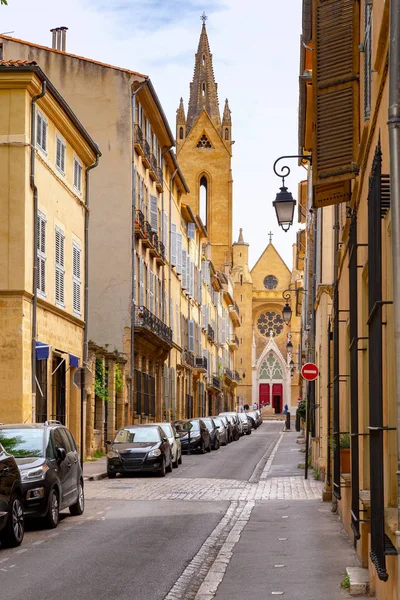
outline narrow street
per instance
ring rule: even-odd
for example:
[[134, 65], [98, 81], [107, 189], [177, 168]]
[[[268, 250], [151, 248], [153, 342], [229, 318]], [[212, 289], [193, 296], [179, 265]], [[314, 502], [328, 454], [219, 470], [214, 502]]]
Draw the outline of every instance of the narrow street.
[[[86, 483], [86, 509], [83, 517], [70, 517], [67, 511], [56, 531], [29, 529], [21, 549], [0, 551], [0, 587], [4, 596], [19, 600], [26, 598], [52, 597], [64, 600], [83, 598], [153, 600], [208, 600], [214, 596], [219, 600], [244, 597], [249, 600], [258, 600], [280, 590], [286, 598], [319, 598], [318, 586], [323, 581], [330, 600], [341, 598], [340, 583], [346, 566], [357, 564], [349, 542], [341, 533], [337, 517], [330, 513], [330, 505], [320, 503], [321, 483], [311, 478], [306, 483], [296, 465], [304, 459], [296, 442], [296, 432], [282, 432], [282, 422], [267, 422], [250, 436], [210, 454], [185, 456], [181, 467], [165, 478], [143, 477], [108, 479]], [[310, 557], [309, 567], [304, 559]]]

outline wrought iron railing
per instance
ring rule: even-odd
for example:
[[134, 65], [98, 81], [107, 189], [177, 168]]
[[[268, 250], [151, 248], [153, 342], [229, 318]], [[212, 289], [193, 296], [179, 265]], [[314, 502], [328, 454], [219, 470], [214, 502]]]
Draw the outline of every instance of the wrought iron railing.
[[195, 359], [195, 364], [198, 369], [203, 369], [207, 371], [208, 366], [208, 362], [206, 357], [202, 356], [197, 356]]
[[225, 377], [231, 381], [235, 380], [234, 379], [233, 374], [231, 369], [225, 367], [224, 372]]
[[182, 361], [189, 366], [193, 368], [195, 365], [195, 358], [193, 354], [187, 349], [183, 349], [182, 352]]
[[214, 375], [212, 378], [212, 383], [213, 387], [219, 390], [221, 390], [222, 389], [222, 385], [221, 381], [217, 375]]
[[158, 182], [162, 185], [163, 185], [163, 172], [161, 167], [157, 167], [157, 172], [156, 170], [157, 178]]
[[213, 341], [215, 337], [214, 330], [211, 326], [212, 325], [208, 325], [207, 334], [209, 339]]
[[141, 146], [143, 149], [143, 135], [142, 130], [138, 124], [135, 124], [134, 131], [134, 142]]
[[159, 252], [162, 258], [165, 259], [166, 254], [165, 249], [165, 245], [160, 240], [159, 245]]
[[137, 223], [141, 231], [144, 231], [145, 227], [145, 221], [144, 216], [141, 210], [137, 209], [139, 210], [136, 210], [135, 222]]
[[238, 384], [241, 380], [241, 378], [239, 372], [236, 370], [235, 369], [234, 376], [235, 380]]
[[157, 160], [153, 153], [151, 153], [150, 157], [150, 161], [151, 169], [156, 175], [157, 172]]
[[147, 221], [145, 221], [144, 226], [144, 232], [151, 241], [151, 238], [153, 231], [149, 222]]
[[172, 330], [145, 307], [144, 306], [140, 306], [135, 309], [135, 327], [146, 329], [156, 335], [169, 344], [172, 344]]
[[150, 239], [157, 253], [159, 251], [159, 247], [158, 234], [153, 231], [152, 230], [150, 237]]
[[150, 146], [147, 140], [144, 140], [144, 152], [145, 156], [150, 164], [151, 161], [151, 151]]

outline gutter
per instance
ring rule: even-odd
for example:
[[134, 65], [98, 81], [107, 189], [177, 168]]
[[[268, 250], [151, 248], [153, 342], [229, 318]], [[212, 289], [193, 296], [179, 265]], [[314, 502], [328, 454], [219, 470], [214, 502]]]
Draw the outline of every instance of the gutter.
[[37, 317], [37, 293], [38, 271], [37, 255], [38, 235], [37, 224], [38, 202], [38, 190], [35, 181], [35, 163], [36, 113], [35, 108], [36, 102], [46, 94], [47, 86], [46, 79], [42, 83], [42, 92], [31, 99], [31, 144], [30, 167], [30, 186], [33, 191], [33, 285], [32, 315], [31, 352], [31, 383], [32, 405], [32, 422], [36, 421], [36, 339]]
[[[171, 301], [172, 275], [172, 263], [171, 265], [172, 249], [172, 187], [173, 181], [179, 170], [177, 167], [170, 177], [169, 188], [169, 230], [168, 234], [169, 238], [168, 243], [169, 265], [168, 282], [168, 295], [169, 301], [168, 314], [169, 316], [168, 325], [171, 329]], [[169, 393], [169, 398], [171, 409], [172, 407], [172, 379], [170, 375], [171, 373], [171, 352], [169, 352], [168, 357], [168, 371]], [[178, 329], [178, 322], [176, 326]], [[180, 310], [179, 313], [180, 316]]]

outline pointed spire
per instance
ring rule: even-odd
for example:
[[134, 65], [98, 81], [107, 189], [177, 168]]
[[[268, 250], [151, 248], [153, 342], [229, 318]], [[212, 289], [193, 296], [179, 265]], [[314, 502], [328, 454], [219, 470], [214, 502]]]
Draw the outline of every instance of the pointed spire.
[[184, 107], [183, 98], [181, 97], [179, 106], [177, 110], [177, 115], [176, 120], [177, 124], [185, 124], [186, 120], [185, 115], [185, 111]]
[[225, 102], [224, 112], [223, 115], [222, 126], [230, 126], [232, 125], [231, 118], [231, 111], [229, 107], [228, 99], [226, 99]]
[[203, 23], [197, 52], [195, 56], [195, 64], [193, 80], [190, 86], [190, 95], [187, 122], [187, 133], [193, 126], [204, 107], [216, 128], [220, 131], [221, 125], [217, 87], [214, 76], [212, 58], [204, 19]]
[[241, 227], [239, 231], [239, 236], [237, 244], [238, 243], [244, 243], [243, 232], [242, 228]]

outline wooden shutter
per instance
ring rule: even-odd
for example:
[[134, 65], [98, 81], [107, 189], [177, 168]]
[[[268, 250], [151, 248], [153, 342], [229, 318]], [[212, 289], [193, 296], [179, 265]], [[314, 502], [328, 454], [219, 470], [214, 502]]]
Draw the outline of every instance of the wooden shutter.
[[358, 124], [359, 104], [358, 74], [359, 70], [359, 0], [317, 0], [314, 16], [315, 45], [313, 71], [313, 84], [315, 103], [314, 111], [315, 117], [315, 138], [313, 158], [313, 170], [314, 184], [353, 178], [357, 171], [355, 162], [358, 150], [359, 128]]
[[140, 257], [140, 262], [139, 283], [139, 304], [140, 306], [144, 306], [144, 259]]
[[37, 113], [36, 122], [36, 144], [41, 147], [42, 147], [42, 117], [40, 113]]
[[64, 266], [64, 243], [65, 239], [64, 234], [57, 226], [55, 232], [55, 299], [58, 304], [64, 305], [64, 277], [65, 273]]
[[172, 222], [171, 227], [171, 265], [176, 267], [177, 263], [177, 241], [176, 224]]
[[169, 237], [168, 232], [169, 234], [168, 227], [168, 216], [166, 212], [164, 210], [163, 215], [163, 241], [162, 239], [165, 249], [165, 255], [168, 256], [168, 239]]
[[74, 241], [73, 246], [73, 311], [79, 315], [81, 314], [81, 250], [78, 244], [77, 245]]
[[37, 237], [38, 235], [37, 244], [37, 289], [41, 294], [46, 295], [46, 281], [45, 277], [46, 271], [45, 264], [46, 266], [46, 217], [41, 213], [37, 213]]
[[189, 319], [188, 324], [188, 346], [189, 352], [194, 352], [194, 321]]
[[42, 148], [46, 153], [47, 149], [47, 124], [46, 120], [42, 117], [42, 126], [41, 145]]
[[182, 249], [182, 287], [185, 291], [187, 288], [187, 254], [185, 249]]
[[177, 271], [178, 274], [182, 274], [182, 235], [181, 233], [177, 233], [177, 263], [176, 267]]
[[158, 235], [158, 200], [156, 196], [150, 196], [150, 223], [152, 230], [156, 232]]
[[143, 213], [144, 192], [144, 183], [143, 178], [139, 175], [140, 180], [139, 183], [139, 202], [140, 206], [139, 207], [142, 213]]
[[170, 300], [170, 304], [169, 311], [170, 311], [169, 318], [169, 326], [172, 331], [173, 335], [174, 333], [174, 317], [173, 304], [173, 300], [171, 296]]
[[190, 222], [189, 222], [187, 226], [187, 235], [189, 239], [195, 239], [195, 224]]
[[82, 167], [80, 163], [77, 159], [78, 158], [74, 158], [74, 186], [80, 193], [82, 189]]

